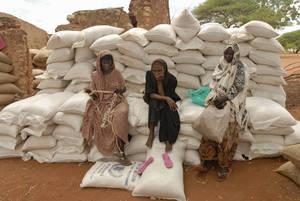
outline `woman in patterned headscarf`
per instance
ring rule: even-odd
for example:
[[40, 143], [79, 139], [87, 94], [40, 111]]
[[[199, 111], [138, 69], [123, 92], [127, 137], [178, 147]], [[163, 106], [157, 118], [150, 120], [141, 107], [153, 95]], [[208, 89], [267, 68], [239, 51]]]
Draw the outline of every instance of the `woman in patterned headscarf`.
[[230, 104], [230, 118], [229, 125], [225, 133], [222, 143], [219, 143], [203, 138], [202, 139], [199, 151], [201, 160], [200, 173], [206, 172], [209, 170], [211, 161], [218, 161], [218, 177], [221, 179], [225, 179], [230, 171], [230, 166], [234, 156], [237, 146], [240, 132], [246, 129], [247, 125], [248, 117], [245, 107], [245, 103], [248, 87], [248, 74], [243, 63], [240, 60], [240, 52], [237, 44], [232, 44], [227, 47], [224, 52], [224, 56], [221, 59], [213, 74], [213, 83], [211, 84], [212, 90], [206, 100], [207, 105], [214, 105], [219, 109], [223, 109], [226, 104]]
[[90, 88], [86, 90], [91, 97], [87, 104], [84, 116], [82, 132], [89, 145], [95, 144], [99, 151], [103, 154], [109, 156], [113, 155], [115, 153], [119, 156], [120, 162], [124, 165], [130, 165], [129, 161], [126, 157], [124, 151], [124, 146], [128, 141], [128, 104], [122, 94], [126, 91], [125, 82], [120, 72], [115, 69], [113, 57], [109, 51], [102, 51], [97, 57], [96, 71], [92, 75], [92, 80]]

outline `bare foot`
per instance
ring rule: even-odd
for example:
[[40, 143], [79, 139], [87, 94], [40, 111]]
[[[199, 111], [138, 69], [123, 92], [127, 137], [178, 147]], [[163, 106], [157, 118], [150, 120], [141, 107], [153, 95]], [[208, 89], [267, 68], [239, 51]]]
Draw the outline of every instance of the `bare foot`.
[[172, 151], [172, 149], [173, 145], [168, 142], [166, 142], [165, 152], [167, 152], [167, 153]]
[[148, 139], [145, 145], [150, 149], [151, 149], [153, 144], [154, 138], [154, 136], [153, 135], [149, 135]]

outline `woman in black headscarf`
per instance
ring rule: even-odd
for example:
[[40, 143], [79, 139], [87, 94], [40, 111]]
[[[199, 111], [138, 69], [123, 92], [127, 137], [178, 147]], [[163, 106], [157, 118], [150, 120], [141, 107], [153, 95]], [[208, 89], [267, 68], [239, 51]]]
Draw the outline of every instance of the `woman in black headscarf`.
[[180, 128], [180, 121], [176, 103], [181, 98], [176, 94], [175, 90], [177, 86], [177, 79], [172, 74], [168, 72], [167, 64], [163, 59], [159, 59], [152, 62], [151, 71], [146, 72], [146, 82], [144, 100], [149, 106], [149, 114], [148, 125], [150, 132], [148, 140], [146, 144], [151, 149], [154, 138], [154, 131], [157, 126], [159, 130], [159, 138], [160, 142], [166, 143], [166, 147], [165, 151], [169, 153], [172, 149], [172, 145], [176, 142]]

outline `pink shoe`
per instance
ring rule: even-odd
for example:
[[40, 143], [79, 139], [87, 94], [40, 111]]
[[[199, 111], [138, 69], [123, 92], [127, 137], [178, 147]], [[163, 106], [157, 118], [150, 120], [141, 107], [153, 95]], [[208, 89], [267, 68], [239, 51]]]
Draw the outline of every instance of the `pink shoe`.
[[142, 175], [145, 170], [154, 160], [154, 158], [153, 157], [149, 157], [148, 160], [147, 160], [140, 166], [139, 167], [137, 173], [140, 175]]
[[164, 153], [162, 156], [164, 163], [166, 168], [172, 168], [173, 167], [173, 163], [170, 158], [168, 154], [169, 153]]

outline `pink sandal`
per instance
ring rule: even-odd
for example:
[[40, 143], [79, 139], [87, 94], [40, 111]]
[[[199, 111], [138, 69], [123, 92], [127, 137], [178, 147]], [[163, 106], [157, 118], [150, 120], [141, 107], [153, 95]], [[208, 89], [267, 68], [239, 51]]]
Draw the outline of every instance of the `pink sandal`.
[[147, 160], [140, 166], [139, 167], [137, 173], [138, 175], [142, 175], [145, 170], [154, 160], [154, 158], [153, 157], [149, 157], [148, 160]]
[[162, 156], [164, 163], [165, 167], [168, 168], [172, 168], [173, 167], [173, 163], [170, 158], [168, 154], [169, 153], [164, 153]]

